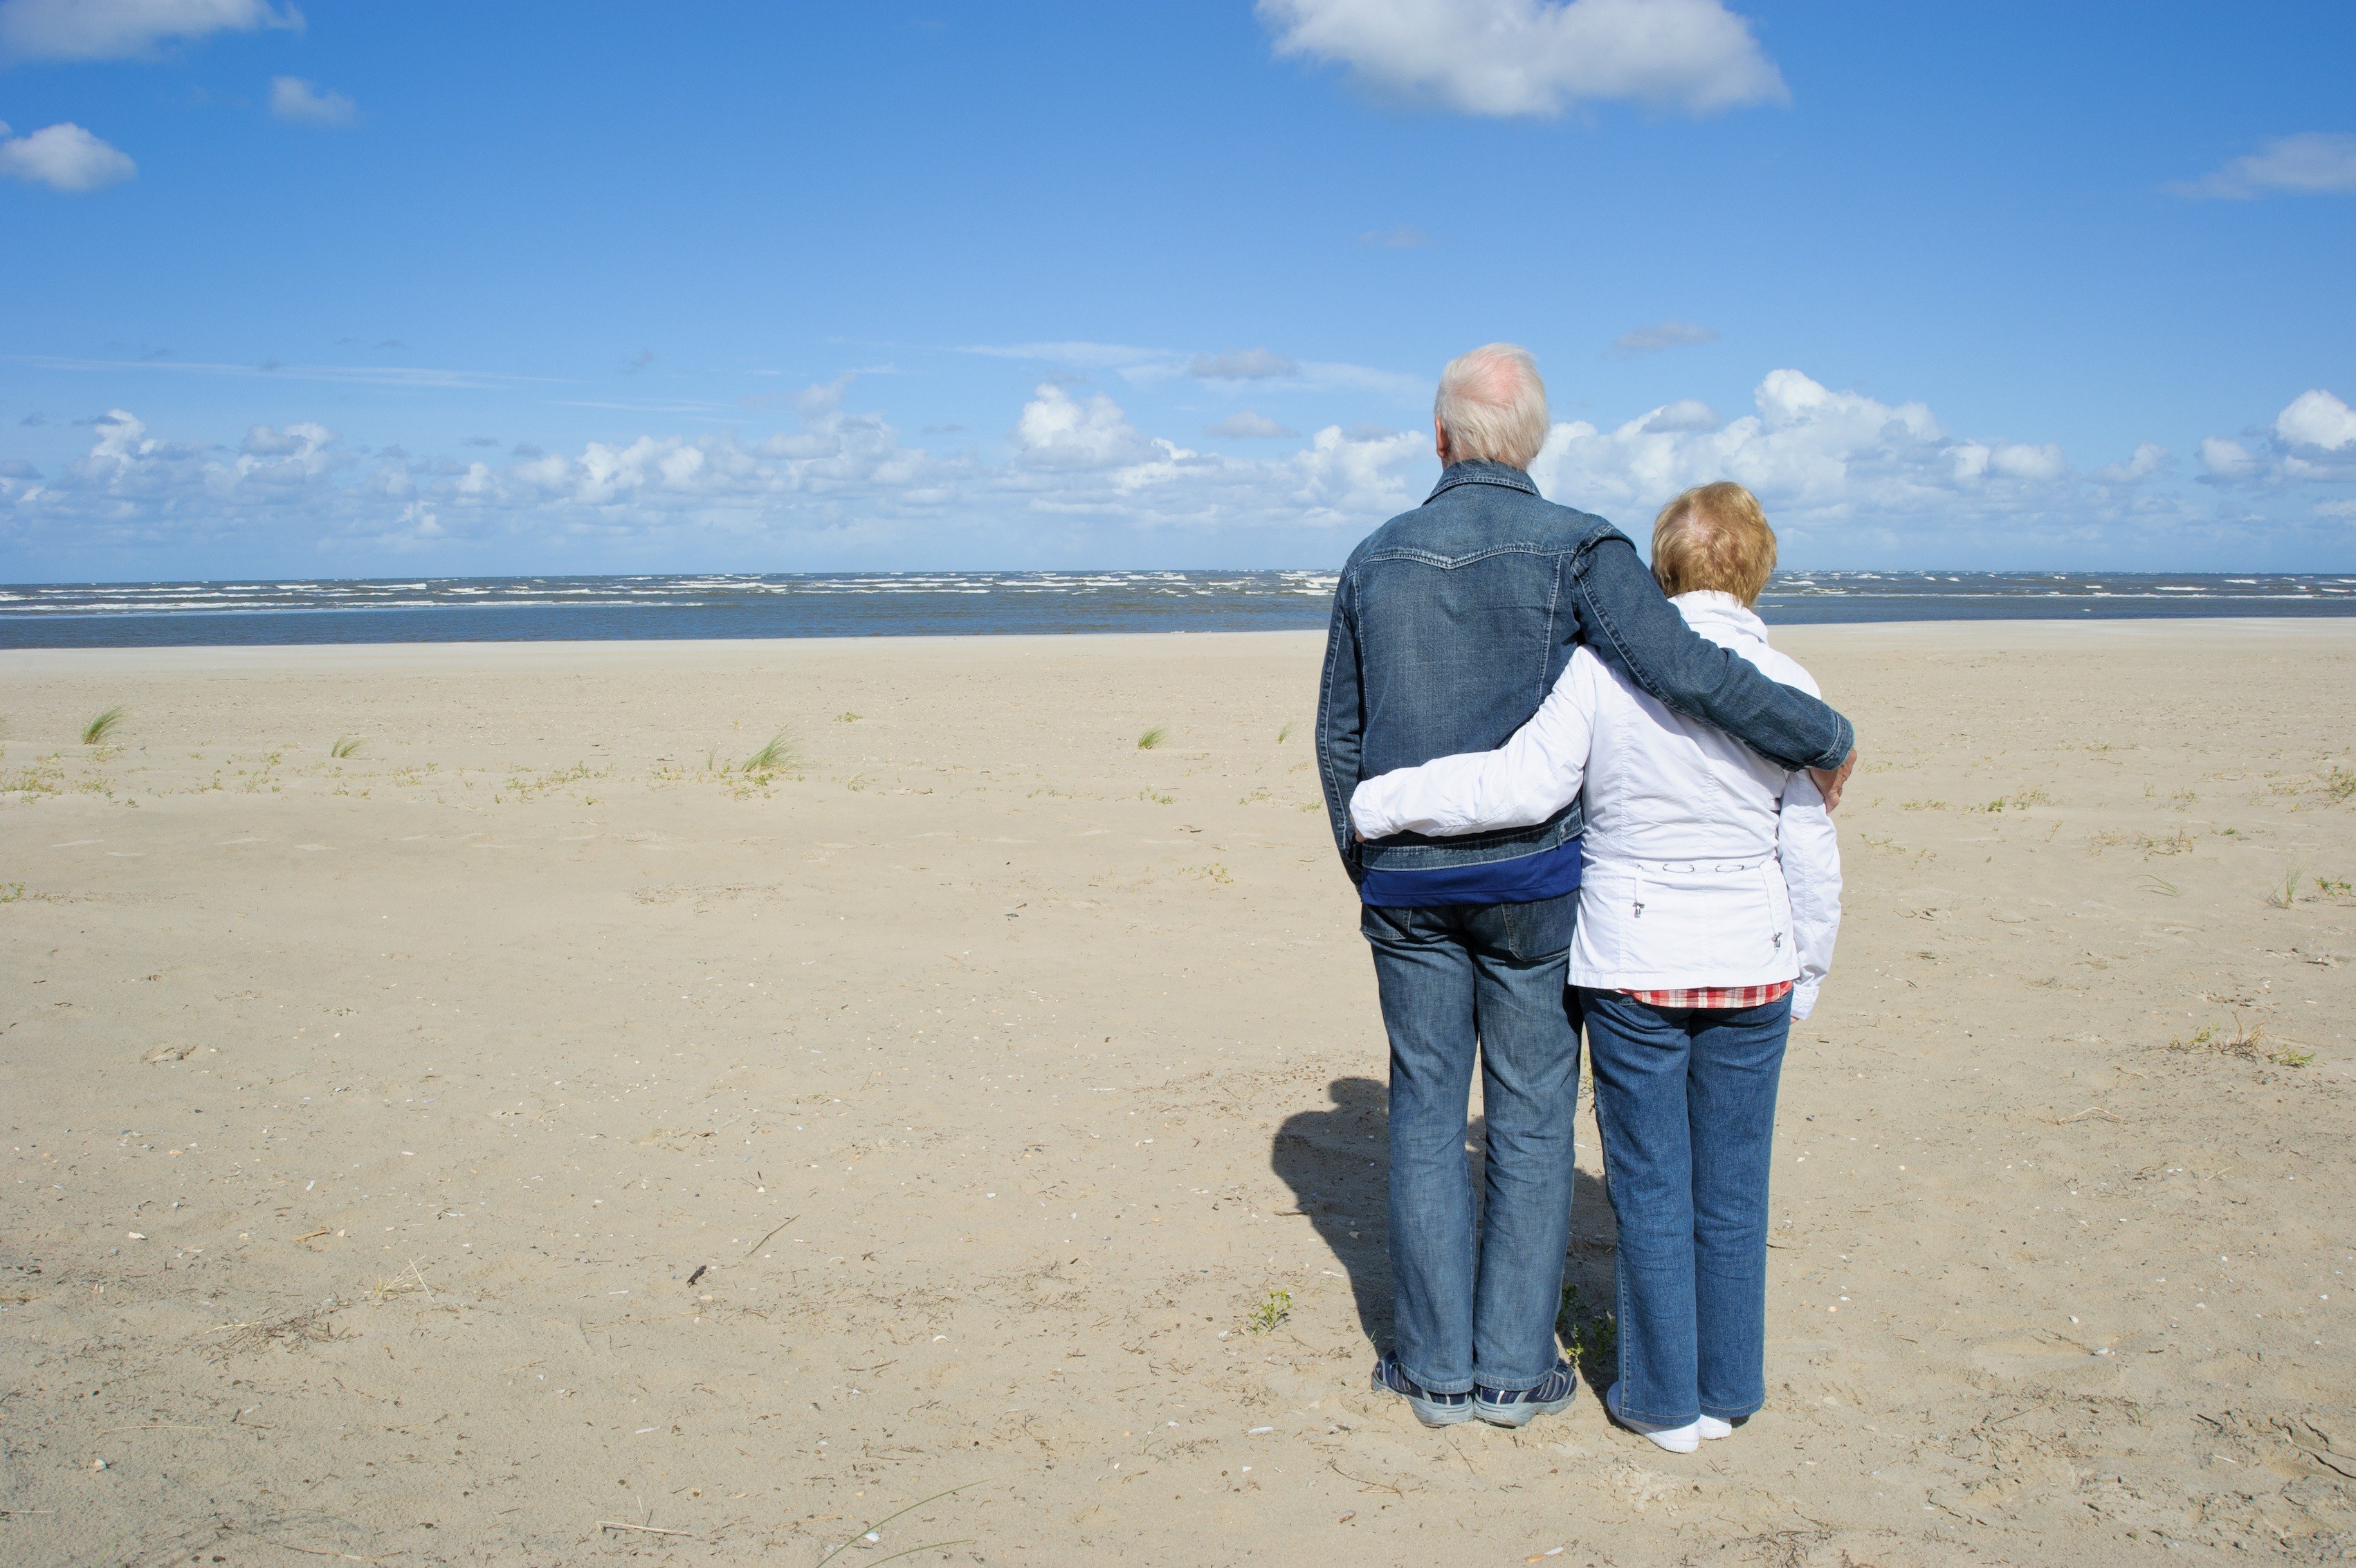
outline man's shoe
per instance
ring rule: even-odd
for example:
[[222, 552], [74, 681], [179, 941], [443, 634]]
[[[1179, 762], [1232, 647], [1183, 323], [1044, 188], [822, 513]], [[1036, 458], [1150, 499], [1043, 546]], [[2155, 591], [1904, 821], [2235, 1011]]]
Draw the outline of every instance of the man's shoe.
[[1408, 1378], [1389, 1355], [1381, 1356], [1372, 1379], [1373, 1391], [1392, 1393], [1405, 1399], [1419, 1421], [1430, 1428], [1462, 1423], [1473, 1415], [1473, 1396], [1469, 1392], [1442, 1393], [1427, 1391]]
[[1537, 1415], [1558, 1413], [1574, 1402], [1578, 1385], [1575, 1369], [1566, 1360], [1558, 1359], [1555, 1367], [1532, 1389], [1502, 1391], [1483, 1387], [1478, 1389], [1474, 1405], [1475, 1413], [1484, 1422], [1508, 1428], [1522, 1427]]

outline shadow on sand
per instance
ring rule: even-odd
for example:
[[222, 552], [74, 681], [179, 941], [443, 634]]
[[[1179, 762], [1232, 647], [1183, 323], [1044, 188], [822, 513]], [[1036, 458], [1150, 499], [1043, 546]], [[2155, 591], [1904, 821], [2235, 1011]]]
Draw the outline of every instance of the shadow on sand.
[[[1388, 1347], [1392, 1332], [1391, 1282], [1387, 1258], [1387, 1085], [1368, 1078], [1346, 1077], [1329, 1084], [1330, 1109], [1302, 1112], [1287, 1118], [1273, 1140], [1270, 1165], [1293, 1191], [1298, 1209], [1311, 1220], [1349, 1279], [1363, 1331], [1375, 1347]], [[1612, 1300], [1613, 1222], [1603, 1184], [1583, 1169], [1576, 1179], [1566, 1279], [1592, 1307]], [[1481, 1191], [1483, 1121], [1474, 1116], [1467, 1131], [1469, 1167], [1476, 1196]]]

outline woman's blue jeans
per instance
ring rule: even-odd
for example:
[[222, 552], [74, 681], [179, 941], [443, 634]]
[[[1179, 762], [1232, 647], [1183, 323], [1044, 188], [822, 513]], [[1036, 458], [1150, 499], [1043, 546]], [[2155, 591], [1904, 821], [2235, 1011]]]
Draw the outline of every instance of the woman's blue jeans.
[[1765, 1269], [1770, 1169], [1776, 1092], [1790, 1026], [1790, 998], [1741, 1010], [1659, 1009], [1612, 991], [1585, 990], [1583, 1012], [1617, 1239], [1619, 1399], [1623, 1414], [1644, 1422], [1681, 1426], [1703, 1412], [1729, 1423], [1750, 1415], [1763, 1403]]

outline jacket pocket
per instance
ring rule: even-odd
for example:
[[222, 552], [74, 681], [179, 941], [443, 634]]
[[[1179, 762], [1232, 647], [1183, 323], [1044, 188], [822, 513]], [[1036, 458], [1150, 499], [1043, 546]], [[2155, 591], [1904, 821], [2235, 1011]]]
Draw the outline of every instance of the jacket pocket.
[[1760, 872], [1766, 892], [1767, 932], [1773, 960], [1780, 962], [1794, 950], [1793, 921], [1788, 886], [1779, 862], [1771, 860], [1761, 865]]

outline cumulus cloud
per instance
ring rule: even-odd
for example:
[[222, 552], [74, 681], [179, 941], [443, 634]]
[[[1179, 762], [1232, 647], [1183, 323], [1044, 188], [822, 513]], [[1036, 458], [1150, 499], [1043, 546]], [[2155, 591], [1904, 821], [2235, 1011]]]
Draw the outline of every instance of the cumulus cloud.
[[2148, 441], [2137, 445], [2126, 462], [2108, 464], [2094, 472], [2094, 478], [2103, 483], [2115, 485], [2135, 483], [2163, 470], [2173, 461], [2173, 454], [2166, 447]]
[[21, 137], [11, 136], [5, 124], [0, 124], [0, 175], [68, 192], [87, 192], [134, 177], [137, 166], [129, 156], [79, 125], [69, 122], [53, 124]]
[[1214, 438], [1258, 439], [1298, 436], [1299, 433], [1253, 411], [1241, 410], [1216, 423], [1204, 426], [1204, 434]]
[[1615, 338], [1612, 348], [1621, 355], [1630, 357], [1657, 352], [1674, 347], [1697, 345], [1718, 340], [1719, 335], [1714, 329], [1696, 323], [1670, 319], [1633, 328]]
[[2275, 424], [2275, 435], [2287, 446], [2295, 449], [2309, 447], [2334, 453], [2356, 446], [2356, 411], [2326, 390], [2314, 389], [2302, 393], [2281, 412]]
[[1215, 354], [1197, 354], [1190, 363], [1188, 373], [1201, 380], [1257, 380], [1297, 377], [1301, 367], [1291, 359], [1260, 348]]
[[88, 60], [153, 58], [166, 42], [198, 39], [213, 33], [303, 27], [303, 16], [292, 4], [277, 9], [263, 0], [0, 0], [0, 55], [17, 59]]
[[[519, 445], [509, 461], [416, 456], [388, 446], [364, 465], [328, 429], [310, 423], [253, 426], [233, 456], [216, 446], [163, 441], [121, 409], [94, 423], [91, 450], [46, 484], [36, 476], [0, 475], [0, 537], [25, 547], [147, 549], [166, 542], [207, 548], [283, 528], [288, 552], [468, 551], [492, 540], [539, 539], [541, 550], [665, 539], [798, 541], [810, 552], [851, 553], [858, 564], [916, 530], [968, 541], [995, 535], [1009, 559], [1055, 527], [1092, 556], [1102, 551], [1101, 531], [1225, 531], [1342, 540], [1414, 504], [1429, 487], [1430, 456], [1426, 438], [1387, 430], [1323, 429], [1293, 451], [1261, 458], [1226, 457], [1143, 436], [1112, 399], [1043, 385], [1021, 410], [1008, 462], [909, 446], [884, 417], [847, 408], [851, 376], [808, 388], [796, 401], [799, 427], [752, 441], [734, 434], [650, 435], [552, 454]], [[1307, 546], [1312, 556], [1339, 553], [1333, 542]]]
[[2303, 133], [2271, 140], [2256, 153], [2237, 158], [2199, 179], [2170, 186], [2174, 193], [2198, 199], [2250, 199], [2271, 194], [2356, 194], [2356, 135], [2318, 133]]
[[1747, 104], [1787, 102], [1790, 94], [1778, 70], [1760, 48], [1748, 22], [1715, 0], [1258, 0], [1258, 13], [1273, 34], [1278, 55], [1339, 64], [1377, 91], [1468, 113], [1504, 117], [1555, 115], [1581, 102], [1629, 101], [1701, 115]]
[[2201, 442], [2200, 454], [2205, 477], [2214, 479], [2231, 481], [2251, 477], [2257, 472], [2258, 466], [2256, 457], [2239, 443], [2225, 438], [2207, 437]]
[[271, 113], [276, 117], [293, 123], [329, 127], [348, 126], [357, 122], [358, 111], [354, 100], [340, 92], [318, 89], [310, 81], [290, 76], [273, 77], [270, 99]]
[[2301, 482], [2337, 482], [2356, 479], [2356, 411], [2329, 391], [2318, 388], [2300, 393], [2279, 413], [2254, 449], [2242, 442], [2220, 437], [2205, 438], [2201, 448], [2204, 480], [2210, 483], [2270, 485]]
[[1674, 402], [1655, 412], [1644, 423], [1644, 429], [1646, 434], [1711, 432], [1717, 430], [1722, 422], [1717, 413], [1706, 403], [1692, 398]]
[[1040, 384], [1032, 401], [1026, 404], [1010, 438], [1020, 460], [1049, 467], [1101, 468], [1138, 462], [1149, 456], [1152, 448], [1109, 396], [1098, 392], [1084, 405], [1054, 383]]
[[[0, 470], [0, 538], [22, 559], [112, 548], [143, 559], [170, 543], [227, 561], [229, 542], [281, 536], [280, 559], [417, 551], [456, 567], [496, 547], [588, 561], [608, 542], [617, 564], [661, 550], [724, 558], [735, 541], [749, 553], [862, 566], [930, 552], [1007, 561], [1135, 558], [1130, 540], [1160, 532], [1217, 538], [1223, 559], [1334, 561], [1364, 530], [1418, 504], [1434, 477], [1428, 431], [1327, 425], [1301, 438], [1246, 410], [1205, 432], [1219, 439], [1269, 442], [1244, 456], [1196, 450], [1151, 433], [1107, 392], [1048, 381], [1020, 401], [1003, 450], [932, 451], [851, 401], [861, 382], [849, 374], [803, 389], [792, 401], [794, 424], [769, 434], [651, 432], [552, 452], [519, 443], [505, 456], [470, 442], [444, 453], [356, 452], [319, 422], [258, 424], [226, 441], [173, 441], [120, 408], [90, 424], [90, 448], [70, 462]], [[1729, 419], [1694, 398], [1636, 411], [1614, 424], [1558, 423], [1532, 470], [1546, 495], [1638, 530], [1662, 501], [1687, 486], [1730, 478], [1758, 491], [1794, 553], [1916, 564], [1965, 549], [1980, 559], [2048, 560], [2059, 552], [2149, 553], [2166, 531], [2220, 554], [2261, 547], [2283, 510], [2266, 506], [2267, 489], [2295, 479], [2356, 479], [2356, 418], [2336, 394], [2316, 388], [2238, 440], [2211, 436], [2193, 464], [2210, 484], [2238, 487], [2215, 517], [2195, 511], [2191, 487], [2166, 488], [2169, 454], [2153, 442], [2091, 473], [2074, 472], [2056, 444], [1953, 435], [1922, 401], [1885, 401], [1782, 368], [1759, 380], [1749, 410]], [[2307, 490], [2283, 527], [2343, 538], [2355, 506], [2345, 489]]]
[[1606, 430], [1583, 421], [1556, 424], [1531, 471], [1549, 497], [1607, 515], [1643, 516], [1684, 488], [1718, 479], [1733, 478], [1757, 492], [1779, 519], [1820, 527], [1867, 518], [1905, 517], [1954, 521], [2053, 507], [2069, 499], [2067, 462], [2058, 446], [1965, 440], [1949, 436], [1924, 403], [1890, 404], [1857, 392], [1831, 390], [1794, 369], [1772, 371], [1754, 390], [1755, 413], [1719, 425], [1697, 403], [1665, 405]]

